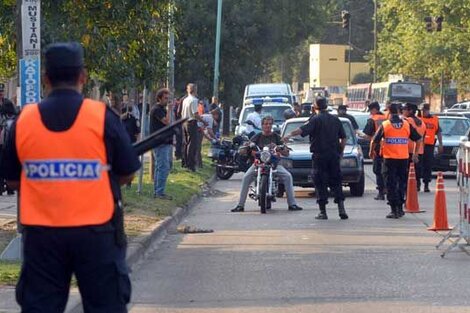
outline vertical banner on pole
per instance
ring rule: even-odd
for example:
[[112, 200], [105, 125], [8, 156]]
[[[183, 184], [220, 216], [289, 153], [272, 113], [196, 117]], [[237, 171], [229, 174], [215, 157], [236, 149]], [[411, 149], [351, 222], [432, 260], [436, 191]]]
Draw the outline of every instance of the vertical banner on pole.
[[20, 78], [21, 98], [20, 96], [21, 106], [31, 103], [36, 103], [40, 101], [41, 87], [40, 76], [40, 58], [41, 48], [40, 44], [41, 40], [40, 31], [40, 0], [23, 0], [21, 8], [22, 40], [22, 55], [23, 57], [20, 61]]

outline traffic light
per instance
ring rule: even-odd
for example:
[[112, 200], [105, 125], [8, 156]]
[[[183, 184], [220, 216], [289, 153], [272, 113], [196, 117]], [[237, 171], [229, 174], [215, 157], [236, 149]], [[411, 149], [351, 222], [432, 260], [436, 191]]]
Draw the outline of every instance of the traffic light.
[[351, 17], [349, 12], [345, 10], [344, 9], [341, 13], [342, 21], [342, 28], [347, 29], [349, 29], [350, 23], [350, 17]]
[[434, 22], [436, 23], [436, 31], [442, 31], [442, 26], [443, 18], [442, 16], [438, 16], [434, 18]]
[[432, 17], [427, 16], [427, 17], [424, 18], [424, 20], [426, 24], [426, 28], [427, 32], [432, 32], [433, 30], [433, 21]]

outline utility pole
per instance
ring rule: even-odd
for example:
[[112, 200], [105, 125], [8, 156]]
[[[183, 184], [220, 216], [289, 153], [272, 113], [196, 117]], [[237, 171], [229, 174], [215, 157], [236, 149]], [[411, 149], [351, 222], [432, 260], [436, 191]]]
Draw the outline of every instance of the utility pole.
[[379, 0], [374, 0], [374, 60], [373, 79], [374, 84], [377, 80], [378, 61], [377, 46], [377, 10], [378, 12], [377, 1]]
[[220, 42], [221, 30], [222, 8], [222, 0], [218, 0], [217, 15], [216, 35], [215, 52], [214, 72], [213, 91], [213, 96], [218, 98], [219, 80], [219, 72], [220, 50]]
[[352, 47], [351, 42], [352, 24], [350, 19], [349, 24], [348, 32], [349, 30], [348, 37], [348, 42], [349, 46], [348, 55], [348, 86], [351, 85], [351, 53]]
[[444, 71], [443, 69], [441, 73], [440, 86], [440, 106], [441, 110], [439, 111], [443, 112], [445, 108], [444, 97]]
[[[169, 15], [168, 38], [168, 53], [169, 55], [168, 68], [167, 87], [170, 92], [170, 96], [169, 103], [173, 103], [175, 90], [175, 81], [174, 83], [175, 69], [174, 65], [175, 59], [175, 47], [174, 24], [174, 3], [172, 0], [169, 4]], [[173, 115], [171, 115], [171, 122], [173, 122]]]

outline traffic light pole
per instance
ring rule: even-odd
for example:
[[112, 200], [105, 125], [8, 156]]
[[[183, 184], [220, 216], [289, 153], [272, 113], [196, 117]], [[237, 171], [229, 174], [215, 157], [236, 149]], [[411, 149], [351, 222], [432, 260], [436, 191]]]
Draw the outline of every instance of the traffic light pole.
[[351, 49], [352, 51], [351, 42], [352, 24], [350, 18], [349, 22], [348, 33], [348, 43], [349, 47], [348, 56], [348, 86], [351, 85]]

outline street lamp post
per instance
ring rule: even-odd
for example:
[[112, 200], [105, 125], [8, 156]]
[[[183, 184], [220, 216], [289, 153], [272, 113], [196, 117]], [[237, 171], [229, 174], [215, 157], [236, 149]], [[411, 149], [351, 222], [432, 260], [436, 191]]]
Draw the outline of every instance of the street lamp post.
[[213, 96], [218, 98], [219, 76], [219, 71], [220, 49], [220, 42], [221, 30], [222, 8], [222, 0], [218, 0], [217, 15], [216, 35], [215, 52], [214, 72], [213, 91]]

